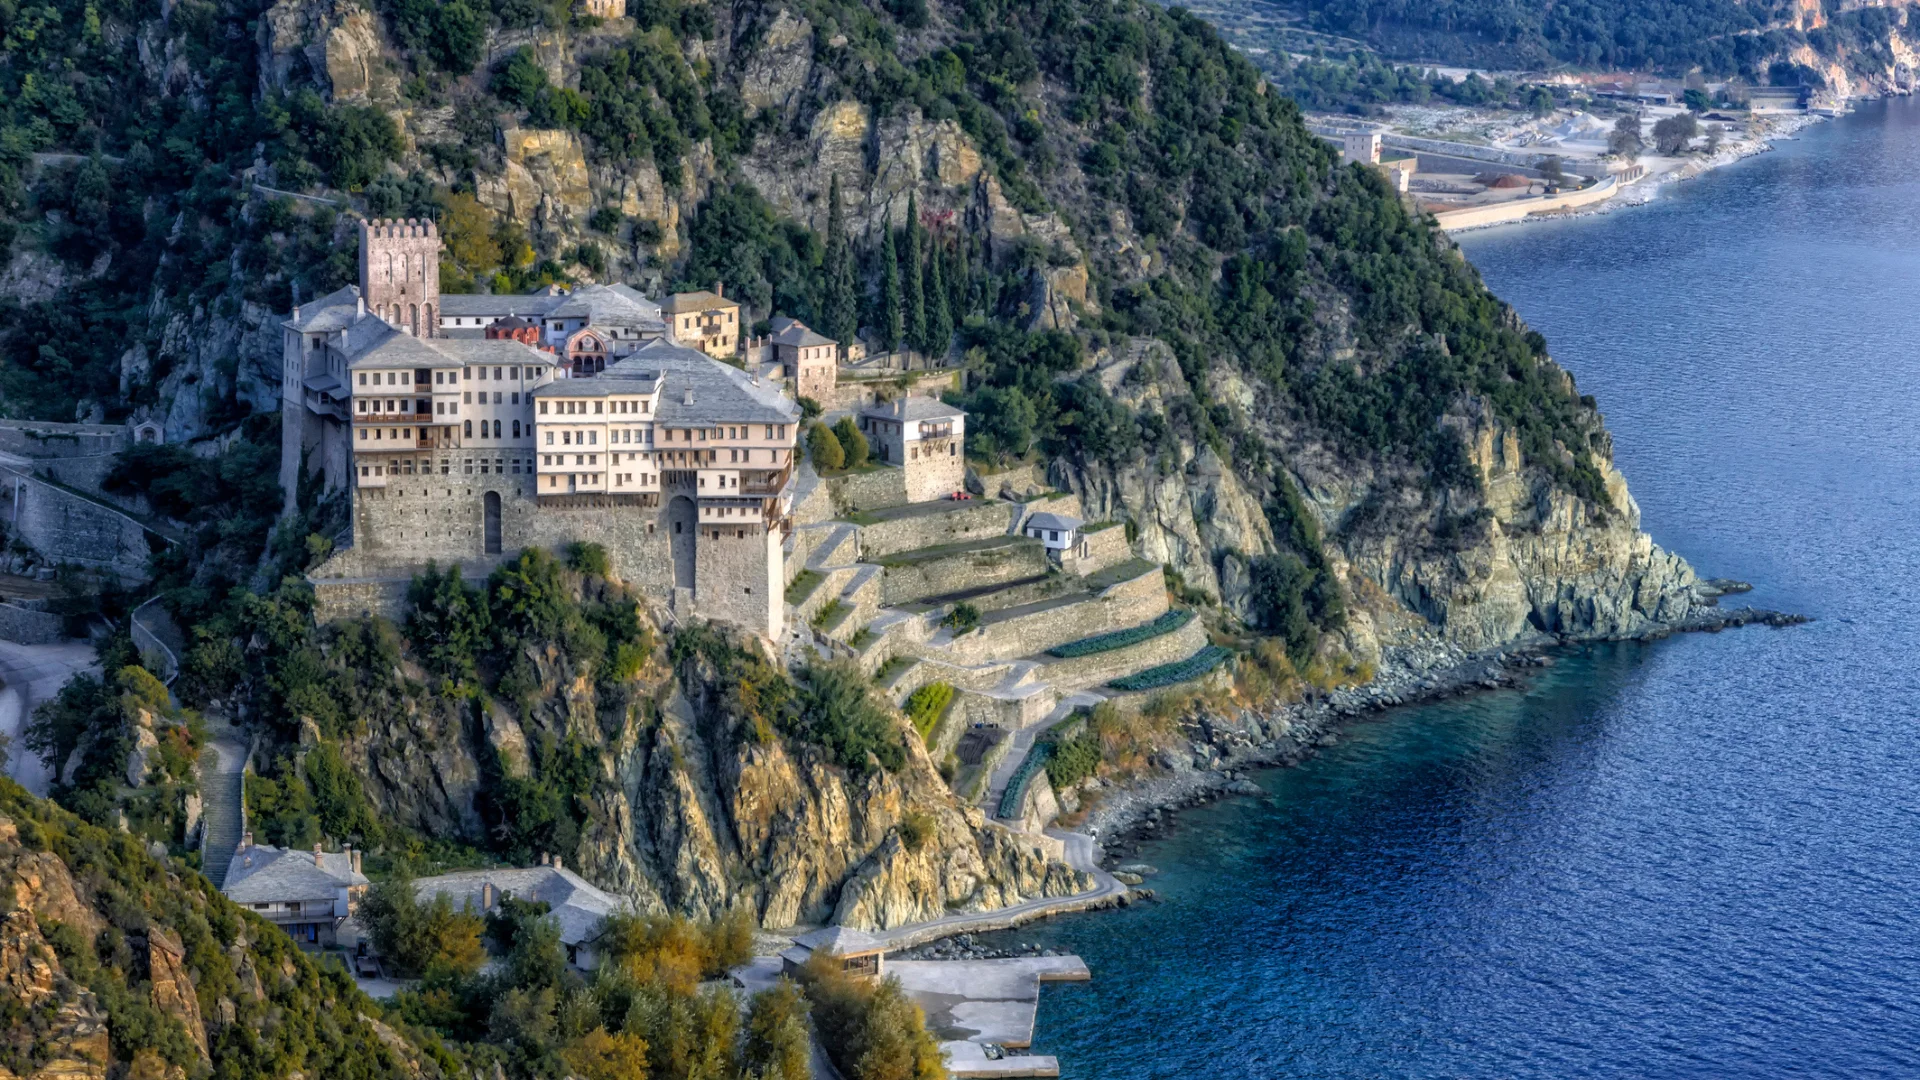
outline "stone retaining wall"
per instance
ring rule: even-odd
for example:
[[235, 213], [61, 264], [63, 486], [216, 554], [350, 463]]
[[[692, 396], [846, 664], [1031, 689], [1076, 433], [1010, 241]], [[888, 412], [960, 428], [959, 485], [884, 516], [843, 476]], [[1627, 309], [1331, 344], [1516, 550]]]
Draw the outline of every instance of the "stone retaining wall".
[[1061, 568], [1071, 574], [1085, 576], [1126, 561], [1133, 556], [1131, 544], [1127, 539], [1125, 525], [1117, 525], [1089, 533], [1084, 531], [1081, 535], [1082, 542], [1075, 551], [1085, 550], [1084, 556], [1070, 552], [1062, 555]]
[[71, 563], [112, 574], [127, 580], [144, 581], [147, 576], [147, 561], [153, 549], [148, 530], [125, 513], [39, 479], [10, 472], [0, 476], [0, 519], [5, 521], [9, 531], [54, 562]]
[[1005, 542], [987, 547], [961, 551], [900, 565], [884, 563], [881, 603], [890, 606], [982, 587], [1007, 583], [1046, 574], [1051, 566], [1044, 549], [1038, 541], [1008, 537]]
[[0, 639], [24, 645], [50, 644], [65, 639], [65, 620], [60, 616], [11, 604], [0, 603]]
[[1012, 511], [1008, 504], [991, 501], [954, 503], [944, 511], [863, 525], [861, 531], [862, 557], [871, 560], [894, 554], [951, 543], [963, 542], [1008, 534]]
[[904, 469], [893, 466], [882, 466], [871, 471], [852, 473], [826, 478], [823, 482], [827, 489], [835, 513], [841, 515], [860, 510], [874, 510], [904, 505], [910, 501]]
[[1196, 617], [1178, 630], [1126, 647], [1080, 657], [1050, 660], [1037, 675], [1064, 690], [1076, 690], [1100, 685], [1112, 679], [1189, 657], [1208, 644], [1208, 636], [1202, 620]]
[[1163, 576], [1157, 569], [1113, 586], [1097, 597], [1083, 602], [1038, 611], [987, 624], [952, 641], [940, 650], [956, 663], [975, 664], [1034, 655], [1056, 645], [1150, 621], [1168, 609]]

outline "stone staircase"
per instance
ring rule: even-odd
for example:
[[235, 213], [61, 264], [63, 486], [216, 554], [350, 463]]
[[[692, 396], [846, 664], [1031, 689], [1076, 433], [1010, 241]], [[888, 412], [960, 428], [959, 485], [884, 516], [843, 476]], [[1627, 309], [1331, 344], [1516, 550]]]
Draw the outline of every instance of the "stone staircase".
[[238, 846], [244, 829], [244, 766], [248, 751], [236, 732], [226, 729], [217, 731], [204, 748], [199, 762], [200, 786], [203, 808], [201, 844], [203, 874], [217, 887], [223, 886], [231, 858]]
[[1052, 710], [1039, 722], [1020, 729], [1013, 733], [1008, 750], [995, 767], [980, 805], [993, 817], [996, 813], [1001, 799], [1014, 775], [1029, 755], [1039, 735], [1073, 714], [1079, 708], [1091, 708], [1106, 699], [1100, 695], [1085, 693], [1076, 693], [1059, 700]]

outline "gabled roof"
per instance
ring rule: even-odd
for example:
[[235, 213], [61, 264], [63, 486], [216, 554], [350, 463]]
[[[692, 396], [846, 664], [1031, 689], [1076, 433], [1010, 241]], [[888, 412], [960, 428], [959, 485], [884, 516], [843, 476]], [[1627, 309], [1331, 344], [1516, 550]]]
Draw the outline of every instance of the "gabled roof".
[[718, 308], [737, 308], [741, 306], [735, 301], [707, 290], [695, 290], [695, 291], [671, 294], [662, 304], [663, 311], [673, 314], [710, 310]]
[[966, 416], [965, 411], [928, 396], [909, 395], [889, 402], [871, 404], [862, 408], [859, 413], [864, 416], [901, 421], [911, 421], [945, 419]]
[[834, 340], [819, 334], [797, 320], [786, 320], [786, 326], [775, 329], [772, 338], [775, 344], [791, 347], [809, 347], [838, 344]]
[[542, 316], [567, 300], [566, 293], [543, 290], [533, 294], [441, 294], [441, 315], [449, 317], [476, 317], [517, 315], [522, 316]]
[[350, 324], [360, 316], [358, 286], [348, 285], [313, 301], [297, 306], [297, 316], [291, 317], [283, 324], [300, 332], [322, 333], [336, 331]]
[[560, 867], [542, 866], [523, 868], [504, 868], [459, 872], [414, 880], [416, 895], [421, 901], [445, 894], [456, 911], [470, 904], [475, 913], [483, 913], [482, 886], [491, 884], [497, 894], [508, 894], [519, 900], [548, 903], [564, 944], [575, 945], [594, 940], [601, 932], [603, 919], [621, 909], [622, 904], [572, 871]]
[[555, 357], [518, 340], [457, 337], [418, 338], [393, 328], [377, 316], [368, 315], [347, 330], [345, 352], [349, 369], [447, 367], [474, 364], [555, 364]]
[[583, 286], [577, 289], [561, 303], [546, 313], [547, 318], [585, 318], [590, 325], [614, 327], [634, 326], [665, 330], [661, 306], [623, 284]]
[[571, 398], [660, 393], [651, 415], [657, 424], [675, 427], [696, 427], [727, 423], [797, 423], [799, 407], [770, 385], [758, 384], [745, 372], [693, 350], [659, 339], [639, 348], [597, 374], [547, 384], [532, 391], [536, 398], [564, 397]]
[[1079, 528], [1085, 524], [1083, 520], [1075, 517], [1047, 512], [1036, 512], [1028, 517], [1022, 528], [1036, 528], [1061, 531], [1070, 531]]
[[797, 945], [811, 952], [822, 951], [844, 956], [885, 950], [885, 942], [872, 934], [846, 926], [834, 925], [814, 930], [790, 939]]
[[333, 900], [340, 888], [368, 885], [368, 879], [351, 869], [351, 853], [285, 849], [267, 845], [255, 845], [238, 849], [231, 859], [223, 893], [237, 903], [292, 902], [314, 900]]

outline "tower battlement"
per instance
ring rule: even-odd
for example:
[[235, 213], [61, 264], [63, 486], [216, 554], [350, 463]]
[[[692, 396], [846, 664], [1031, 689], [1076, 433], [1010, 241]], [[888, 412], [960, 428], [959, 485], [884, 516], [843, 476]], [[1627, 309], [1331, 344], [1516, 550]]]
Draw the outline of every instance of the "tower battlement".
[[367, 308], [397, 328], [418, 337], [439, 337], [440, 280], [439, 276], [440, 237], [432, 220], [410, 219], [364, 220], [360, 227], [360, 280]]

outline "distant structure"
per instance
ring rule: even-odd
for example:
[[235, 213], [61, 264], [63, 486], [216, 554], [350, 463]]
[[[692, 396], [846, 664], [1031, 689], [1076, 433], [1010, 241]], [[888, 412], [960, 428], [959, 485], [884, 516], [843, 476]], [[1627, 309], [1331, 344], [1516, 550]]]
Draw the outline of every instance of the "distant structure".
[[725, 297], [723, 283], [716, 281], [711, 291], [703, 290], [673, 294], [662, 307], [668, 319], [667, 332], [677, 344], [697, 349], [716, 359], [731, 358], [738, 352], [740, 343], [739, 304]]
[[859, 980], [878, 981], [883, 973], [885, 946], [883, 941], [868, 933], [840, 925], [826, 927], [792, 938], [793, 945], [780, 953], [783, 974], [798, 978], [817, 953], [836, 957], [842, 972]]
[[[605, 545], [619, 577], [683, 615], [721, 619], [773, 638], [784, 630], [784, 539], [789, 531], [799, 407], [772, 384], [670, 339], [661, 306], [623, 285], [544, 290], [533, 295], [438, 297], [438, 238], [428, 224], [374, 221], [361, 228], [363, 281], [295, 309], [284, 323], [282, 488], [292, 494], [303, 471], [349, 499], [351, 531], [332, 558], [312, 573], [323, 616], [377, 609], [396, 615], [409, 579], [430, 560], [482, 569], [531, 545], [558, 550], [578, 540]], [[737, 345], [739, 305], [721, 297], [717, 292], [669, 298], [680, 337], [729, 355]]]
[[1343, 137], [1342, 163], [1358, 163], [1376, 165], [1380, 163], [1382, 150], [1382, 136], [1376, 131], [1346, 133]]
[[370, 882], [361, 872], [360, 851], [324, 852], [318, 843], [309, 851], [254, 844], [251, 832], [245, 834], [230, 863], [222, 893], [234, 902], [280, 927], [302, 944], [327, 948], [337, 944], [337, 933], [343, 922], [355, 914]]
[[426, 903], [445, 895], [455, 910], [469, 909], [482, 916], [497, 909], [503, 898], [545, 903], [557, 927], [569, 964], [585, 972], [597, 968], [601, 959], [599, 942], [605, 930], [604, 919], [622, 908], [618, 901], [562, 865], [560, 858], [542, 858], [539, 866], [523, 868], [499, 868], [452, 873], [414, 880], [416, 898]]
[[1038, 512], [1029, 516], [1023, 526], [1025, 535], [1039, 540], [1051, 555], [1058, 559], [1060, 553], [1071, 550], [1077, 544], [1080, 530], [1085, 523], [1081, 518], [1047, 512]]
[[876, 460], [903, 468], [907, 501], [925, 501], [945, 497], [964, 488], [965, 470], [963, 450], [966, 412], [932, 397], [909, 396], [861, 408], [857, 424], [868, 439]]
[[604, 19], [616, 19], [624, 17], [626, 12], [625, 0], [578, 0], [578, 10], [584, 14]]
[[784, 376], [797, 397], [807, 397], [819, 402], [828, 402], [837, 384], [839, 347], [836, 341], [819, 334], [798, 320], [780, 317], [772, 322], [771, 344], [774, 361], [781, 365]]

